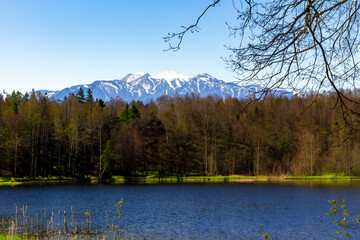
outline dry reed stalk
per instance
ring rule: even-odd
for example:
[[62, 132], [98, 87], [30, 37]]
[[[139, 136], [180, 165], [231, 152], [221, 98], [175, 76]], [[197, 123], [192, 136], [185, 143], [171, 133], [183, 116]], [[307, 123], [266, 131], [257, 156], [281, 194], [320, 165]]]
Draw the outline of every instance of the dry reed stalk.
[[66, 214], [66, 211], [64, 211], [64, 230], [67, 236], [68, 233], [67, 224]]
[[54, 228], [53, 224], [54, 214], [52, 210], [51, 223], [52, 234], [54, 234]]
[[61, 213], [59, 209], [58, 211], [59, 216], [58, 229], [60, 233], [61, 229], [60, 227], [62, 226], [60, 226], [61, 220]]
[[74, 227], [74, 219], [73, 210], [73, 206], [71, 206], [71, 228], [73, 231]]
[[90, 221], [89, 227], [89, 231], [91, 231], [91, 213], [89, 211], [89, 223]]
[[1, 229], [3, 232], [4, 228], [4, 224], [5, 226], [4, 221], [4, 216], [2, 216], [1, 219], [1, 225], [2, 227]]
[[77, 236], [77, 226], [75, 226], [75, 233], [74, 231], [75, 234], [74, 239], [75, 239], [79, 238]]
[[8, 235], [11, 239], [15, 237], [15, 223], [13, 219], [11, 222], [11, 225], [9, 229], [9, 234]]
[[18, 222], [18, 213], [17, 204], [15, 204], [15, 208], [16, 212], [15, 217], [15, 232], [17, 230]]

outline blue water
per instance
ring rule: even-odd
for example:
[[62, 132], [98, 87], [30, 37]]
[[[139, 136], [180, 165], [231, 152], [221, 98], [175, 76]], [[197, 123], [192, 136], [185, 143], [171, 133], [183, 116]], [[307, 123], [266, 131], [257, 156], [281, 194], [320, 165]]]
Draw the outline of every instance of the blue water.
[[[123, 235], [132, 239], [262, 239], [259, 233], [260, 229], [266, 232], [274, 239], [330, 239], [329, 235], [337, 235], [336, 231], [340, 229], [332, 223], [334, 219], [326, 214], [329, 210], [330, 205], [327, 199], [346, 199], [346, 203], [353, 218], [360, 213], [360, 187], [358, 183], [339, 186], [335, 185], [300, 184], [185, 184], [163, 185], [69, 185], [14, 187], [0, 187], [0, 215], [10, 216], [15, 214], [15, 204], [20, 207], [26, 204], [30, 212], [41, 211], [45, 208], [47, 213], [67, 210], [69, 217], [73, 205], [76, 223], [84, 222], [87, 209], [91, 212], [92, 228], [101, 232], [106, 230], [107, 221], [105, 211], [109, 211], [111, 216], [115, 216], [115, 208], [113, 204], [124, 198], [121, 220], [120, 225]], [[360, 226], [352, 220], [349, 229], [352, 239], [360, 239]], [[111, 222], [116, 220], [112, 217]]]

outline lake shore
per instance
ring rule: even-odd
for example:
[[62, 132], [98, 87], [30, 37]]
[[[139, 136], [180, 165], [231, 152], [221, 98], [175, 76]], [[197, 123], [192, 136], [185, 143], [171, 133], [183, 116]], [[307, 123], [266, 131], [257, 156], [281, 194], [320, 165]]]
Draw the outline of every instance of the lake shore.
[[[299, 181], [334, 181], [338, 180], [347, 181], [360, 180], [360, 176], [346, 176], [339, 174], [319, 174], [317, 175], [308, 176], [302, 175], [298, 176], [294, 175], [276, 176], [245, 176], [241, 175], [219, 176], [186, 176], [182, 177], [174, 176], [160, 176], [156, 175], [127, 177], [123, 176], [112, 176], [111, 178], [103, 179], [102, 183], [109, 184], [137, 184], [135, 183], [144, 184], [152, 184], [175, 183], [239, 183], [262, 182], [276, 182]], [[62, 177], [32, 177], [34, 178], [26, 177], [18, 177], [0, 176], [0, 186], [17, 186], [22, 185], [43, 184], [76, 183], [80, 183], [99, 184], [98, 177], [89, 175], [84, 178]]]

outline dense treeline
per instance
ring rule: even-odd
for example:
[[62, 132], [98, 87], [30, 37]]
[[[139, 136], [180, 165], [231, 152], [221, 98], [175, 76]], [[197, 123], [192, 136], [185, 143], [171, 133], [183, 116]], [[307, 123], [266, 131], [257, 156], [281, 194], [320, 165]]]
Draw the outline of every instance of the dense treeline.
[[18, 92], [0, 97], [0, 173], [15, 176], [47, 176], [51, 175], [74, 176], [103, 173], [108, 176], [113, 174], [134, 175], [139, 172], [156, 171], [167, 174], [180, 175], [192, 174], [211, 175], [222, 175], [237, 174], [250, 175], [311, 174], [329, 172], [343, 173], [349, 175], [360, 175], [360, 141], [359, 134], [350, 134], [343, 120], [342, 111], [337, 108], [335, 95], [327, 95], [286, 98], [276, 97], [268, 97], [259, 102], [250, 104], [245, 108], [247, 101], [232, 98], [224, 99], [213, 97], [202, 98], [194, 95], [185, 97], [162, 97], [145, 105], [141, 102], [126, 103], [120, 100], [114, 100], [105, 103], [100, 100], [94, 100], [91, 91], [85, 93], [81, 90], [75, 95], [70, 95], [62, 101], [51, 100], [47, 97], [35, 92], [23, 95]]

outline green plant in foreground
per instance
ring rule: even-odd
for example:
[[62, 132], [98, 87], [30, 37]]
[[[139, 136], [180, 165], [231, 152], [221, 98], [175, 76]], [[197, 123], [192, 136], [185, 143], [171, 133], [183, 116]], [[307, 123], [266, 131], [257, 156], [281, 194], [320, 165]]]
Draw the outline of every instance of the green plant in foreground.
[[260, 232], [259, 230], [259, 234], [261, 234], [263, 238], [268, 239], [272, 238], [268, 235], [268, 234], [261, 230]]
[[85, 213], [86, 223], [87, 229], [87, 233], [90, 233], [91, 231], [91, 215], [89, 210], [87, 208], [87, 211]]
[[27, 238], [19, 237], [9, 237], [4, 235], [0, 235], [0, 240], [29, 240]]
[[[349, 217], [349, 213], [347, 208], [345, 204], [345, 199], [341, 202], [336, 200], [328, 200], [331, 205], [330, 210], [331, 208], [331, 212], [326, 214], [330, 216], [334, 215], [335, 220], [332, 223], [342, 228], [342, 230], [337, 230], [336, 232], [340, 237], [341, 233], [346, 238], [350, 240], [350, 235], [348, 231], [347, 220], [346, 218]], [[355, 220], [358, 224], [360, 223], [358, 215], [357, 217], [356, 215]]]
[[106, 235], [103, 235], [103, 240], [108, 239], [111, 233], [113, 234], [113, 239], [116, 240], [121, 238], [121, 237], [118, 231], [117, 231], [120, 225], [120, 217], [122, 216], [121, 211], [123, 203], [123, 198], [116, 204], [113, 205], [116, 207], [116, 213], [118, 222], [117, 225], [111, 224], [108, 212], [106, 211], [107, 218], [108, 222], [108, 226], [110, 229]]

